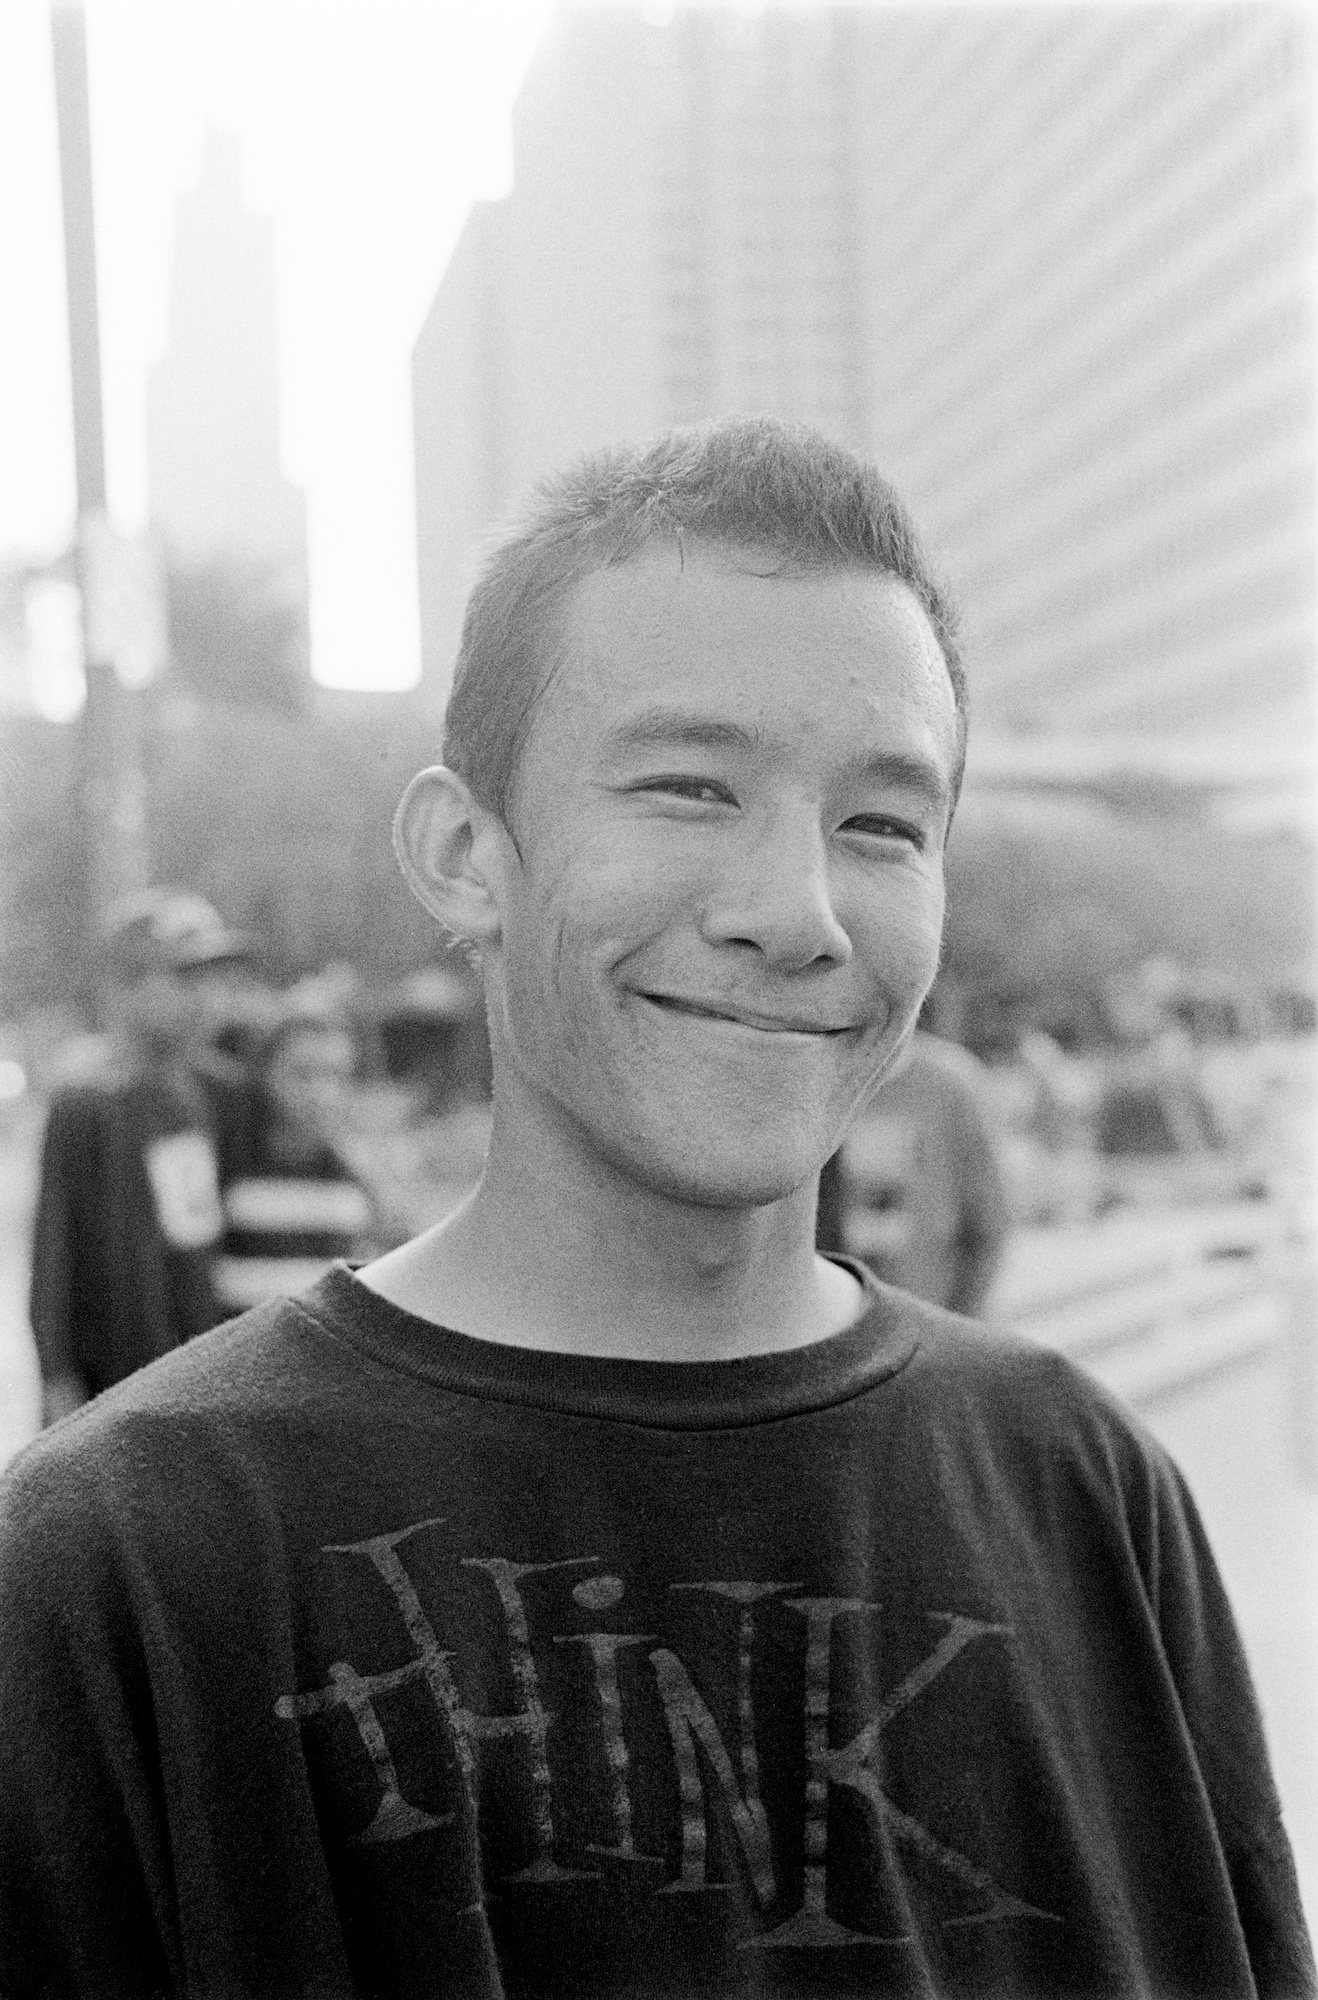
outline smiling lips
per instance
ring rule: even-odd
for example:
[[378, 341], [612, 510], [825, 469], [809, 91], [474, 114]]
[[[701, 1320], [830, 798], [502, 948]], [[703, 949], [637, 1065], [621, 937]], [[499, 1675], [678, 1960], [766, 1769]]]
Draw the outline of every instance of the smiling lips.
[[846, 1033], [852, 1024], [836, 1024], [799, 1017], [763, 1014], [751, 1009], [708, 1003], [667, 994], [648, 993], [641, 996], [656, 1006], [698, 1018], [718, 1020], [768, 1033], [824, 1036]]

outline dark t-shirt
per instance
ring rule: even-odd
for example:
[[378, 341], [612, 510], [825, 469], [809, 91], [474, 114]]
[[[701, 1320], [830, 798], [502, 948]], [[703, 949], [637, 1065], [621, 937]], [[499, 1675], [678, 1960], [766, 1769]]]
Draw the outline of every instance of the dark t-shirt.
[[402, 1313], [338, 1267], [300, 1302], [263, 1308], [173, 1354], [36, 1441], [0, 1488], [0, 1992], [474, 1996], [900, 1994], [1281, 1996], [1312, 1992], [1312, 1966], [1248, 1674], [1190, 1498], [1158, 1445], [1068, 1363], [876, 1286], [866, 1317], [834, 1338], [794, 1351], [706, 1365], [589, 1360], [480, 1342]]

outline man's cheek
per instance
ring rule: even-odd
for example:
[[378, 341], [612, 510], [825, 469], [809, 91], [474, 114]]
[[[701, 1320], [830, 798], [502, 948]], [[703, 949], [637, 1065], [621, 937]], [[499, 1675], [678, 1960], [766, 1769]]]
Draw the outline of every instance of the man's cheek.
[[522, 933], [507, 954], [505, 973], [506, 1009], [510, 1036], [536, 1066], [553, 1065], [557, 1056], [565, 1055], [579, 1059], [589, 1048], [593, 1015], [585, 964], [565, 914], [546, 907], [532, 937]]
[[937, 971], [942, 949], [945, 914], [944, 898], [940, 894], [935, 905], [930, 908], [921, 929], [921, 979], [926, 986], [931, 981]]
[[936, 963], [940, 952], [946, 905], [945, 887], [940, 870], [937, 879], [925, 883], [912, 911], [912, 928], [923, 961]]
[[913, 884], [905, 896], [895, 898], [882, 911], [876, 910], [861, 932], [862, 949], [880, 984], [896, 1001], [931, 982], [940, 957], [945, 902], [941, 889]]

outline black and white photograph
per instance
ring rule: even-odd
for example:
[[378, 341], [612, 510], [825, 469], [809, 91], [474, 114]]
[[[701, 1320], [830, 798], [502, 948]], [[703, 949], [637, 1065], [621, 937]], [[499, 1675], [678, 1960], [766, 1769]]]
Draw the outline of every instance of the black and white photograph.
[[0, 22], [0, 2000], [1318, 2000], [1318, 748], [1316, 12], [1299, 0], [7, 0]]

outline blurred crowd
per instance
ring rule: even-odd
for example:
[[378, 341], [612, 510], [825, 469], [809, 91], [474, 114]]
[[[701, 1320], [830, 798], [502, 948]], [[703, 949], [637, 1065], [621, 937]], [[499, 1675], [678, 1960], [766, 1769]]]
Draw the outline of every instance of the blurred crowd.
[[478, 1176], [488, 1127], [488, 1054], [474, 981], [459, 968], [434, 968], [373, 1003], [352, 968], [330, 966], [281, 990], [263, 977], [248, 938], [228, 928], [208, 902], [185, 891], [152, 890], [127, 898], [111, 914], [102, 943], [99, 1031], [59, 1037], [40, 1068], [45, 1111], [34, 1204], [29, 1315], [41, 1369], [44, 1421], [52, 1421], [181, 1342], [252, 1306], [303, 1289], [335, 1258], [365, 1258], [389, 1248], [456, 1203]]
[[1280, 996], [1270, 1004], [1197, 981], [1166, 960], [1150, 960], [1107, 984], [1099, 998], [1095, 1030], [1080, 1038], [1026, 1021], [982, 1072], [1015, 1222], [1026, 1223], [1080, 1222], [1119, 1208], [1242, 1200], [1299, 1202], [1308, 1198], [1311, 1143], [1313, 1019], [1303, 996]]
[[[30, 1317], [41, 1367], [46, 1422], [193, 1334], [265, 1300], [302, 1290], [335, 1258], [362, 1259], [393, 1246], [452, 1210], [478, 1179], [489, 1128], [489, 1054], [477, 977], [464, 959], [452, 955], [379, 992], [343, 963], [279, 987], [263, 974], [253, 943], [190, 891], [155, 889], [127, 899], [112, 914], [104, 940], [98, 1032], [39, 1022], [0, 1055], [0, 1126], [22, 1113], [42, 1131], [33, 1205]], [[880, 1276], [961, 1313], [992, 1314], [994, 1277], [1013, 1229], [1085, 1222], [1124, 1205], [1291, 1199], [1305, 1180], [1313, 1023], [1294, 1013], [1264, 1017], [1195, 988], [1175, 966], [1156, 960], [1112, 983], [1081, 1034], [1030, 1006], [985, 1018], [936, 987], [902, 1070], [875, 1093], [821, 1181], [820, 1246], [862, 1259]]]

